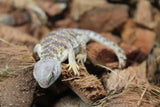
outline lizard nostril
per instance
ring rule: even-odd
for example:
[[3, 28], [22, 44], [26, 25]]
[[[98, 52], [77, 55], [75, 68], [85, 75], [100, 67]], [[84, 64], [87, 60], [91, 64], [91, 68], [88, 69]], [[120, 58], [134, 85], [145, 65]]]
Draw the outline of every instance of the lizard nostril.
[[54, 76], [51, 76], [48, 81], [48, 84], [51, 83], [54, 78]]

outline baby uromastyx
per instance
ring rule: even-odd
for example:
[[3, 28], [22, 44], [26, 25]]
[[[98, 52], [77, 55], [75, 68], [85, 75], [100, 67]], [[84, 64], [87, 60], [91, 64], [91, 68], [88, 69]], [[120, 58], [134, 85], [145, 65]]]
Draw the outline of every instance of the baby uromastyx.
[[33, 72], [34, 77], [42, 88], [46, 88], [50, 86], [57, 80], [61, 73], [61, 63], [67, 59], [68, 58], [69, 65], [68, 63], [69, 70], [73, 70], [75, 75], [79, 75], [78, 68], [79, 70], [79, 67], [76, 62], [76, 60], [81, 63], [83, 64], [86, 60], [87, 56], [86, 49], [86, 45], [88, 41], [92, 39], [93, 40], [100, 43], [101, 44], [110, 48], [114, 51], [118, 58], [119, 64], [119, 68], [121, 68], [125, 66], [126, 62], [126, 55], [125, 55], [123, 50], [116, 44], [113, 42], [106, 39], [99, 34], [95, 32], [89, 30], [75, 29], [59, 29], [57, 30], [56, 30], [47, 35], [41, 43], [36, 45], [34, 49], [34, 52], [37, 52], [39, 57], [40, 57], [40, 60], [35, 64]]

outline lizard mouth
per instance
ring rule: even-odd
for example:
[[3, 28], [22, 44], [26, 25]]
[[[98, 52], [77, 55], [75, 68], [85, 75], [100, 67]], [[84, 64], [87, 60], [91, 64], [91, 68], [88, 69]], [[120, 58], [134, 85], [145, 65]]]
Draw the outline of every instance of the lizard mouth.
[[44, 83], [37, 83], [39, 84], [41, 88], [48, 88], [50, 86], [47, 82], [46, 84]]

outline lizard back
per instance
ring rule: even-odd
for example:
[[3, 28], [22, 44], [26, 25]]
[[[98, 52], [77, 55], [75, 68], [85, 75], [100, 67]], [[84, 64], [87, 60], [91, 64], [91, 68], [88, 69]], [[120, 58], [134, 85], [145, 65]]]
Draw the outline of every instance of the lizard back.
[[43, 40], [41, 44], [42, 48], [41, 53], [41, 58], [48, 58], [46, 57], [52, 58], [56, 58], [61, 60], [64, 59], [60, 57], [63, 57], [62, 52], [64, 52], [65, 49], [72, 48], [74, 49], [76, 55], [79, 52], [80, 44], [84, 47], [86, 47], [86, 43], [91, 39], [107, 47], [112, 49], [115, 53], [118, 58], [119, 62], [119, 68], [121, 68], [125, 66], [126, 62], [126, 56], [124, 52], [118, 45], [113, 42], [106, 39], [99, 34], [95, 32], [89, 30], [77, 29], [68, 28], [66, 29], [62, 29], [56, 30], [52, 32]]
[[69, 31], [67, 30], [68, 31], [61, 29], [63, 30], [58, 30], [54, 31], [47, 35], [41, 43], [42, 48], [41, 52], [41, 56], [39, 57], [44, 58], [56, 58], [60, 59], [62, 52], [66, 49], [71, 48], [75, 49], [78, 48], [79, 44], [76, 39], [76, 35], [77, 35], [76, 33], [70, 30]]

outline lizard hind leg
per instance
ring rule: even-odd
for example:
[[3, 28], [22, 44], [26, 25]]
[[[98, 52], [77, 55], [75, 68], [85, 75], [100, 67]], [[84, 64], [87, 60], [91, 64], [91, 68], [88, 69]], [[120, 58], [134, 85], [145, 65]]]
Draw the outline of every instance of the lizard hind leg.
[[78, 55], [76, 57], [77, 62], [82, 64], [84, 67], [84, 63], [86, 62], [87, 57], [86, 46], [86, 42], [82, 41], [80, 43], [80, 51]]
[[74, 72], [74, 76], [75, 75], [79, 76], [80, 75], [78, 69], [79, 71], [79, 66], [77, 64], [75, 60], [75, 54], [73, 50], [74, 49], [69, 49], [69, 57], [68, 55], [69, 64], [66, 66], [70, 68], [68, 69], [70, 72], [71, 68]]
[[84, 53], [79, 53], [76, 57], [77, 62], [82, 64], [84, 66], [85, 61], [86, 63], [87, 55]]

